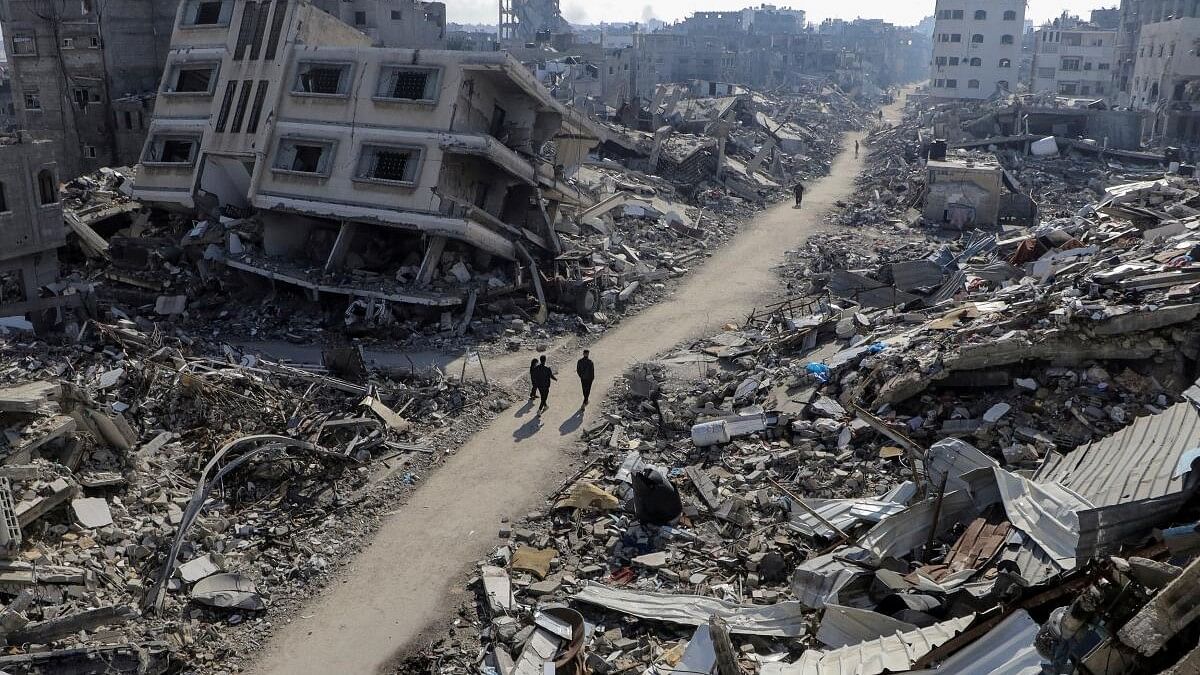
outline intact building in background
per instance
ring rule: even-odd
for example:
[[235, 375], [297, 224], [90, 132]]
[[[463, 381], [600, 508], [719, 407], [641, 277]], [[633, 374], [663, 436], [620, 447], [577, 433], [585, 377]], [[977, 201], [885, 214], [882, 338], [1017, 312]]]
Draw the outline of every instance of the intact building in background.
[[1031, 89], [1035, 93], [1047, 92], [1068, 97], [1105, 99], [1114, 93], [1113, 68], [1117, 60], [1118, 31], [1100, 27], [1065, 14], [1035, 31]]
[[[69, 177], [105, 166], [129, 165], [137, 161], [167, 54], [179, 0], [81, 0], [74, 2], [45, 2], [41, 0], [0, 0], [0, 17], [12, 78], [14, 112], [19, 127], [55, 142], [60, 168]], [[200, 19], [217, 22], [228, 19], [221, 1], [198, 2], [190, 0], [189, 7]]]
[[1020, 62], [1022, 55], [1021, 42], [1024, 24], [1025, 0], [937, 0], [930, 77], [930, 91], [935, 98], [987, 99], [1001, 92], [1011, 92], [1018, 81]]

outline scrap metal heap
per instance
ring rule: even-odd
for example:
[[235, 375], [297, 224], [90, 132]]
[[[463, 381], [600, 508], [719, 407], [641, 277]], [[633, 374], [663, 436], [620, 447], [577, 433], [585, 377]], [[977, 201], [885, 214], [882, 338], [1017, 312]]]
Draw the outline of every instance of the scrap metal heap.
[[330, 579], [342, 561], [361, 546], [387, 510], [494, 411], [508, 406], [508, 395], [479, 383], [460, 383], [434, 373], [366, 373], [357, 349], [327, 350], [325, 367], [270, 362], [142, 319], [122, 319], [123, 311], [112, 308], [109, 322], [88, 322], [73, 343], [62, 345], [0, 339], [6, 359], [0, 370], [0, 598], [0, 635], [9, 646], [0, 657], [0, 670], [11, 673], [150, 673], [229, 670], [246, 661], [271, 623], [264, 616], [283, 616]]
[[[1200, 371], [1200, 189], [1193, 178], [1170, 175], [1128, 183], [1110, 163], [1101, 198], [1030, 227], [931, 239], [893, 222], [884, 232], [847, 229], [820, 236], [796, 254], [795, 295], [680, 351], [633, 369], [599, 421], [585, 430], [580, 469], [535, 513], [499, 529], [509, 543], [496, 549], [469, 583], [477, 602], [411, 669], [433, 667], [438, 672], [535, 673], [553, 665], [556, 672], [817, 675], [825, 673], [1193, 673], [1200, 662], [1197, 581], [1200, 570]], [[879, 201], [868, 181], [857, 198]]]

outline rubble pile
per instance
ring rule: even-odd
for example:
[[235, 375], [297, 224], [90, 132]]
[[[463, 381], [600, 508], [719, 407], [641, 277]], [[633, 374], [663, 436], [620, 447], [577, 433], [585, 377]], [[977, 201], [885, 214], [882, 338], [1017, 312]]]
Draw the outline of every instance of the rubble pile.
[[549, 662], [571, 672], [760, 672], [781, 675], [922, 671], [970, 672], [1156, 672], [1195, 663], [1194, 582], [1200, 570], [1198, 474], [1200, 304], [1195, 301], [1200, 222], [1193, 179], [1171, 177], [1110, 187], [1096, 204], [1023, 233], [969, 234], [952, 241], [875, 238], [846, 230], [814, 239], [807, 248], [805, 293], [753, 313], [745, 322], [630, 372], [602, 419], [583, 432], [582, 467], [539, 511], [500, 529], [510, 541], [482, 563], [471, 584], [479, 601], [428, 654], [440, 672], [533, 672]]
[[328, 352], [328, 368], [277, 363], [126, 321], [87, 324], [77, 343], [57, 347], [41, 343], [0, 342], [8, 358], [0, 371], [0, 541], [4, 607], [0, 630], [10, 647], [0, 661], [7, 672], [72, 672], [73, 663], [108, 662], [109, 672], [162, 673], [184, 664], [199, 670], [234, 668], [257, 648], [266, 632], [332, 577], [342, 560], [359, 548], [384, 515], [439, 459], [510, 400], [507, 394], [484, 384], [452, 382], [439, 376], [389, 373], [368, 378], [355, 349]]

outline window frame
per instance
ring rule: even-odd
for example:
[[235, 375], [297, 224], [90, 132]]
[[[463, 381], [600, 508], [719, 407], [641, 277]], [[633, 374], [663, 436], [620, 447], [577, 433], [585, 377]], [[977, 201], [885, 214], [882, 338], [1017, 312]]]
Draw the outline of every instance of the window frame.
[[[400, 63], [385, 63], [380, 64], [374, 93], [372, 99], [377, 102], [411, 105], [421, 105], [432, 106], [437, 105], [441, 97], [442, 83], [444, 68], [436, 66], [416, 66]], [[400, 98], [385, 94], [385, 83], [391, 78], [392, 74], [398, 71], [420, 71], [430, 74], [430, 78], [426, 83], [425, 89], [427, 94], [432, 91], [433, 97], [417, 99]]]
[[[281, 137], [276, 144], [270, 167], [270, 171], [275, 174], [297, 176], [301, 177], [327, 179], [331, 176], [338, 145], [338, 140], [334, 139], [295, 135]], [[279, 166], [285, 146], [290, 145], [312, 145], [323, 146], [326, 150], [319, 162], [318, 170], [314, 172], [308, 172]]]
[[[167, 96], [176, 97], [210, 97], [214, 95], [219, 80], [221, 61], [179, 61], [171, 64], [168, 77], [164, 78], [163, 89], [160, 93]], [[208, 90], [203, 92], [195, 91], [181, 91], [169, 89], [166, 84], [173, 81], [177, 87], [180, 73], [186, 69], [200, 69], [205, 68], [210, 69], [210, 76]]]
[[1006, 10], [1003, 15], [1002, 20], [1007, 21], [1018, 21], [1017, 12], [1014, 10]]
[[[59, 193], [59, 183], [58, 178], [54, 170], [48, 166], [44, 166], [34, 174], [34, 179], [37, 190], [38, 207], [42, 209], [59, 205], [61, 201]], [[44, 184], [43, 179], [48, 177], [50, 183]]]
[[[7, 53], [11, 56], [26, 57], [37, 57], [38, 55], [36, 36], [28, 34], [14, 34], [10, 39], [10, 46]], [[19, 51], [17, 47], [19, 40], [21, 44], [30, 44], [32, 51], [26, 52]]]
[[[44, 112], [44, 107], [40, 99], [40, 91], [36, 90], [27, 90], [22, 92], [22, 104], [26, 112]], [[29, 107], [28, 102], [28, 97], [33, 96], [37, 103], [37, 107]]]
[[1005, 34], [1001, 36], [1000, 44], [1006, 46], [1015, 45], [1015, 36], [1009, 34]]
[[987, 10], [979, 9], [974, 11], [974, 20], [979, 21], [987, 21]]
[[[194, 167], [199, 156], [202, 138], [201, 134], [192, 134], [166, 131], [161, 133], [153, 133], [149, 135], [142, 155], [141, 162], [144, 166], [177, 168], [186, 167]], [[156, 143], [160, 142], [164, 145], [170, 141], [187, 141], [193, 145], [187, 162], [169, 162], [158, 159], [150, 159], [152, 150]]]
[[[426, 148], [420, 145], [366, 141], [361, 144], [357, 156], [357, 161], [351, 182], [409, 188], [417, 187], [424, 166]], [[363, 164], [369, 152], [380, 151], [405, 151], [413, 153], [414, 159], [410, 160], [411, 168], [406, 165], [406, 172], [411, 172], [412, 176], [411, 180], [397, 180], [380, 178], [364, 174]]]
[[[292, 79], [289, 91], [291, 95], [299, 97], [341, 99], [348, 99], [351, 94], [355, 63], [351, 61], [327, 61], [307, 59], [298, 61], [295, 73]], [[342, 73], [339, 80], [337, 93], [308, 92], [301, 89], [301, 78], [304, 74], [304, 68], [314, 66], [322, 68], [339, 68]]]
[[[180, 28], [190, 29], [229, 28], [234, 6], [233, 0], [185, 0], [182, 5], [179, 23]], [[217, 21], [212, 23], [197, 23], [197, 19], [202, 5], [211, 3], [220, 5]]]

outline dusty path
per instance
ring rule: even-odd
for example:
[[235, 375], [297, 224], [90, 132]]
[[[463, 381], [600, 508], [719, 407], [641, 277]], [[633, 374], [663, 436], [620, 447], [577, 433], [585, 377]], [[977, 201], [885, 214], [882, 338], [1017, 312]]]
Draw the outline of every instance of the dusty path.
[[[462, 599], [461, 578], [500, 541], [497, 535], [504, 517], [515, 519], [541, 507], [544, 496], [566, 478], [568, 466], [563, 460], [584, 420], [573, 415], [580, 399], [571, 363], [559, 363], [560, 380], [551, 396], [551, 410], [539, 421], [522, 403], [508, 409], [446, 462], [382, 526], [372, 542], [343, 573], [343, 583], [335, 583], [305, 608], [303, 617], [278, 630], [255, 671], [277, 675], [378, 672], [434, 622], [452, 615]], [[854, 140], [861, 135], [849, 135], [829, 177], [809, 185], [802, 212], [786, 203], [765, 212], [682, 283], [672, 297], [623, 322], [591, 347], [598, 374], [592, 401], [603, 401], [616, 378], [629, 366], [732, 321], [738, 321], [779, 286], [772, 269], [783, 261], [784, 250], [795, 247], [822, 225], [822, 216], [836, 200], [850, 193], [862, 161], [853, 155]]]

